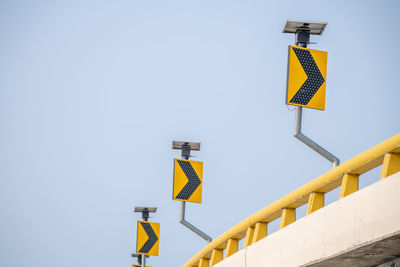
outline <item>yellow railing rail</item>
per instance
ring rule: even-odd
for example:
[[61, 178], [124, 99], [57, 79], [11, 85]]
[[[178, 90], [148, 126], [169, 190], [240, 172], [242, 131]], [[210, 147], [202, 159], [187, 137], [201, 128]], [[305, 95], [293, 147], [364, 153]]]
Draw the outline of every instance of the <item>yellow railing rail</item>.
[[246, 238], [242, 247], [246, 247], [259, 240], [267, 236], [267, 224], [281, 217], [280, 229], [292, 223], [296, 220], [296, 208], [308, 203], [306, 214], [309, 214], [324, 206], [324, 194], [331, 191], [341, 185], [340, 198], [344, 197], [358, 190], [358, 184], [359, 176], [381, 165], [382, 164], [381, 179], [400, 171], [400, 133], [360, 154], [304, 185], [245, 219], [208, 244], [187, 262], [183, 267], [206, 267], [211, 266], [232, 255], [239, 250], [239, 240]]

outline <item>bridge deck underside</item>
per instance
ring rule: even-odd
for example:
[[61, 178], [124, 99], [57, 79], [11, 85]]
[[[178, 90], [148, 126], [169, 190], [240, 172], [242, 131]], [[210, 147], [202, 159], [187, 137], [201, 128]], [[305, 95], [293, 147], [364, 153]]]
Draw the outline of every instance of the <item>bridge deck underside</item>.
[[340, 254], [320, 261], [319, 262], [305, 265], [303, 266], [314, 267], [333, 267], [342, 266], [363, 267], [376, 266], [382, 263], [384, 263], [400, 256], [400, 233], [397, 233], [396, 235], [368, 244], [345, 253]]

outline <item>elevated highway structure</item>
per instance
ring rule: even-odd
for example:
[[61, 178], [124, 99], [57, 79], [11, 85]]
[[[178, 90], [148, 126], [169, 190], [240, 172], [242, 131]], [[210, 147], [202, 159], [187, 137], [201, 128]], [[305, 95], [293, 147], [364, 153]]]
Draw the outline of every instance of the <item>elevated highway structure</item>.
[[[205, 267], [214, 266], [218, 267], [301, 266], [398, 266], [400, 254], [400, 133], [375, 146], [342, 164], [304, 185], [252, 215], [236, 225], [207, 245], [189, 260], [183, 267]], [[381, 173], [376, 182], [359, 191], [359, 179], [361, 175], [381, 165]], [[325, 194], [340, 186], [340, 195], [338, 200], [325, 207]], [[280, 229], [268, 236], [268, 223], [280, 218]], [[296, 209], [307, 204], [306, 216], [296, 220]]]

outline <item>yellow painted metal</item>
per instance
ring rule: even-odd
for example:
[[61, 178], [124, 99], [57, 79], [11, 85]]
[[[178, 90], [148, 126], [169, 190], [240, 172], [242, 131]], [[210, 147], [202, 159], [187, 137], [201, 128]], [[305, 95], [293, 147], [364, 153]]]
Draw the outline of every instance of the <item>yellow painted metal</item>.
[[223, 250], [221, 249], [213, 249], [211, 258], [210, 263], [211, 267], [212, 266], [216, 264], [221, 261], [222, 261], [223, 257]]
[[[287, 86], [287, 97], [286, 104], [299, 106], [316, 109], [323, 110], [325, 109], [326, 79], [327, 67], [327, 52], [300, 47], [294, 46], [289, 46], [289, 54]], [[295, 53], [293, 48], [305, 50], [309, 51], [322, 75], [325, 81], [311, 99], [307, 105], [298, 104], [290, 103], [291, 100], [299, 90], [308, 78], [300, 62]]]
[[209, 267], [209, 259], [203, 258], [202, 257], [199, 261], [199, 263], [198, 267]]
[[[160, 223], [151, 222], [145, 221], [138, 221], [137, 228], [137, 248], [136, 253], [145, 255], [158, 256], [159, 252], [159, 247], [160, 227]], [[149, 237], [144, 229], [142, 225], [142, 223], [150, 225], [150, 226], [154, 232], [158, 239], [147, 253], [143, 253], [139, 251], [147, 241]]]
[[334, 168], [322, 175], [302, 186], [278, 200], [265, 207], [259, 211], [240, 222], [209, 243], [189, 260], [183, 267], [189, 267], [196, 266], [200, 258], [209, 254], [215, 248], [220, 247], [224, 244], [231, 238], [242, 237], [242, 233], [246, 233], [248, 227], [255, 225], [258, 222], [269, 222], [281, 217], [281, 210], [289, 206], [299, 207], [303, 204], [308, 202], [309, 195], [313, 192], [328, 192], [336, 188], [341, 185], [343, 174], [352, 173], [362, 174], [382, 164], [384, 155], [393, 151], [400, 152], [400, 134], [398, 134], [375, 146]]
[[232, 255], [238, 251], [238, 244], [239, 240], [237, 239], [229, 238], [231, 239], [228, 239], [227, 245], [225, 253], [225, 257], [228, 257]]
[[343, 177], [342, 182], [339, 198], [342, 198], [355, 192], [358, 191], [359, 185], [359, 175], [345, 174]]
[[[202, 195], [203, 173], [203, 162], [181, 159], [174, 159], [174, 170], [173, 193], [173, 200], [200, 203], [202, 202]], [[177, 198], [178, 195], [186, 185], [189, 180], [186, 176], [184, 172], [178, 162], [179, 161], [185, 161], [190, 163], [197, 175], [201, 182], [199, 186], [195, 190], [191, 196], [187, 199]]]
[[252, 243], [254, 243], [266, 237], [267, 235], [267, 229], [268, 224], [263, 222], [259, 222], [257, 223], [256, 223], [254, 232], [253, 239]]
[[400, 154], [396, 153], [389, 153], [385, 155], [384, 160], [382, 167], [381, 175], [381, 179], [385, 178], [395, 173], [400, 171]]
[[[142, 267], [142, 265], [134, 264], [131, 266], [136, 267]], [[152, 266], [147, 266], [146, 264], [146, 267], [150, 267]]]
[[279, 229], [281, 229], [294, 222], [295, 222], [296, 218], [296, 209], [290, 208], [284, 208], [282, 211], [282, 213], [280, 227]]
[[310, 214], [315, 211], [323, 207], [324, 207], [324, 193], [312, 192], [311, 194], [310, 192], [309, 199], [306, 214], [306, 215]]
[[244, 245], [242, 246], [246, 247], [251, 245], [253, 240], [254, 231], [254, 227], [249, 226], [247, 229], [247, 230], [245, 238]]

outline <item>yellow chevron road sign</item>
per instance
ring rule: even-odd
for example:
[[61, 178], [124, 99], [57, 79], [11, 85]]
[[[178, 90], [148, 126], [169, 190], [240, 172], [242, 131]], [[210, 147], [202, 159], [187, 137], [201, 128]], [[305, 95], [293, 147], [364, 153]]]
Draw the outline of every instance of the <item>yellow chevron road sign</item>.
[[286, 104], [299, 106], [316, 109], [323, 110], [325, 109], [326, 77], [327, 69], [327, 52], [300, 47], [294, 46], [289, 46], [288, 70], [287, 87]]
[[160, 227], [159, 223], [143, 221], [138, 221], [137, 230], [137, 249], [136, 253], [146, 255], [158, 256], [159, 252], [159, 245]]
[[174, 170], [173, 193], [172, 199], [181, 201], [201, 203], [202, 201], [202, 191], [203, 169], [203, 162], [198, 161], [194, 161], [182, 159], [174, 159]]

